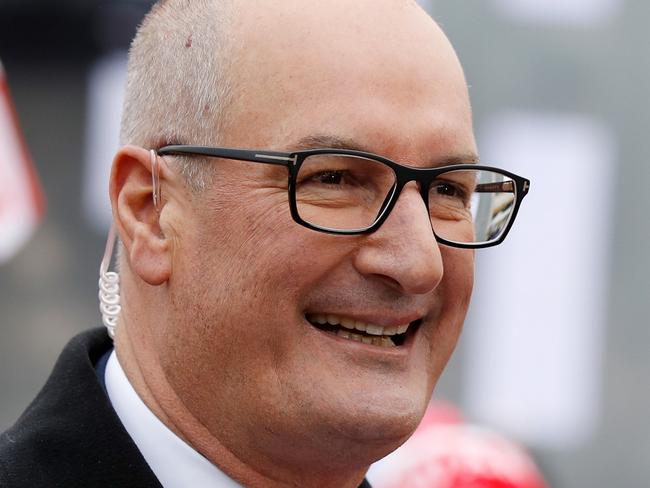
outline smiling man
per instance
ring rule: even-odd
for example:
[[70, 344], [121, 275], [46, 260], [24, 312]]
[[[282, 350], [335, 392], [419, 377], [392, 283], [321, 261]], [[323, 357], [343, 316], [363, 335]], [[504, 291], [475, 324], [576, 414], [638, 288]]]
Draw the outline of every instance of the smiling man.
[[472, 291], [475, 248], [497, 244], [506, 236], [529, 182], [503, 170], [478, 165], [466, 81], [454, 51], [437, 25], [411, 0], [251, 1], [168, 0], [159, 2], [143, 22], [131, 49], [121, 148], [114, 159], [110, 190], [115, 227], [120, 237], [120, 312], [115, 289], [104, 288], [103, 313], [115, 344], [99, 329], [79, 336], [66, 349], [45, 389], [16, 425], [0, 440], [0, 479], [2, 486], [146, 486], [357, 487], [370, 464], [400, 446], [415, 430], [460, 334]]

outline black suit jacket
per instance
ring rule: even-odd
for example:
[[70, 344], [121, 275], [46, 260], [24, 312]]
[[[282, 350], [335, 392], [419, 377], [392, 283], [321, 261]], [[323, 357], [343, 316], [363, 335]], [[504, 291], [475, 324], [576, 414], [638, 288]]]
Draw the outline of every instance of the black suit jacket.
[[113, 346], [104, 329], [94, 329], [74, 337], [64, 349], [44, 387], [13, 427], [0, 436], [0, 487], [5, 488], [76, 488], [104, 487], [119, 488], [161, 488], [160, 484], [121, 423], [96, 375], [95, 364]]
[[[113, 409], [95, 369], [99, 361], [113, 346], [104, 329], [93, 329], [74, 337], [64, 349], [44, 387], [13, 427], [0, 436], [0, 488], [162, 488]], [[365, 479], [360, 488], [371, 488]]]

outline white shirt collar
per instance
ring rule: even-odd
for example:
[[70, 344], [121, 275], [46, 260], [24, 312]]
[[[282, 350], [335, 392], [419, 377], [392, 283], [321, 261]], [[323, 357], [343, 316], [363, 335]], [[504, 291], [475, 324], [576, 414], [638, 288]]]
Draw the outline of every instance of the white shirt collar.
[[164, 488], [185, 488], [189, 486], [196, 488], [242, 488], [239, 484], [230, 478], [218, 468], [181, 439], [159, 420], [140, 398], [131, 385], [122, 368], [113, 349], [108, 360], [105, 373], [105, 382], [108, 395], [113, 407], [125, 428], [137, 446], [149, 466]]

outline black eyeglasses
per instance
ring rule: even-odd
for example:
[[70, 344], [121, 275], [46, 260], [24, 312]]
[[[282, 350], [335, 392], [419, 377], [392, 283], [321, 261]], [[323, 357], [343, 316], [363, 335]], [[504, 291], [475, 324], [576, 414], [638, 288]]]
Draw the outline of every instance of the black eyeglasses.
[[283, 152], [180, 145], [170, 145], [158, 149], [158, 155], [197, 155], [284, 166], [288, 169], [288, 190], [291, 215], [298, 224], [320, 232], [349, 235], [371, 233], [378, 229], [389, 215], [405, 185], [411, 181], [418, 181], [421, 195], [428, 210], [434, 235], [439, 243], [458, 248], [474, 249], [493, 246], [502, 242], [512, 226], [520, 205], [530, 186], [529, 180], [498, 168], [473, 164], [460, 164], [431, 168], [418, 168], [406, 166], [374, 154], [355, 150], [333, 149], [320, 149]]

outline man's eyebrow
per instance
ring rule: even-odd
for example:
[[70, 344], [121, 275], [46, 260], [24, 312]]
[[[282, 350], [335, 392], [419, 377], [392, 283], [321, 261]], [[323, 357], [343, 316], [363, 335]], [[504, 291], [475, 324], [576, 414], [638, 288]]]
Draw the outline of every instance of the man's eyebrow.
[[324, 134], [316, 134], [304, 137], [297, 142], [294, 147], [298, 150], [316, 149], [323, 148], [350, 150], [354, 150], [372, 153], [370, 149], [357, 142], [352, 139], [345, 138], [337, 136]]
[[[291, 145], [292, 150], [304, 150], [325, 148], [330, 149], [355, 150], [375, 154], [380, 154], [368, 147], [352, 139], [326, 134], [316, 134], [304, 137], [296, 143]], [[477, 154], [472, 153], [452, 155], [442, 158], [429, 161], [431, 167], [464, 164], [470, 164], [477, 163], [481, 160]], [[409, 166], [408, 162], [396, 161], [397, 163]]]

